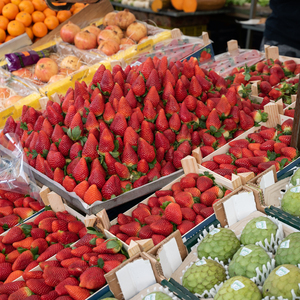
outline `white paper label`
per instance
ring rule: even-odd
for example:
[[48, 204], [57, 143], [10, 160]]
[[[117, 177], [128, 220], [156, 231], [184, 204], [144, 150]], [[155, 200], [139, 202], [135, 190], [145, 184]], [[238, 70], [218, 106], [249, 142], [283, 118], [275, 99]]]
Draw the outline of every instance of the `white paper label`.
[[286, 240], [288, 241], [285, 241], [280, 244], [280, 248], [289, 248], [289, 246], [290, 240]]
[[243, 248], [240, 253], [241, 256], [246, 256], [252, 252], [252, 250], [248, 248], [244, 247]]
[[216, 229], [214, 229], [210, 232], [208, 233], [211, 235], [213, 235], [221, 231], [219, 230], [221, 229], [214, 228]]
[[155, 300], [156, 296], [157, 295], [153, 293], [148, 295], [145, 297], [145, 300]]
[[287, 268], [283, 267], [280, 267], [276, 272], [276, 274], [280, 277], [281, 277], [289, 273], [290, 272]]
[[197, 261], [195, 264], [198, 266], [205, 265], [206, 263], [206, 261], [201, 259], [202, 260]]
[[259, 221], [257, 222], [256, 223], [256, 228], [261, 229], [267, 229], [267, 226], [265, 221]]
[[294, 193], [300, 193], [300, 186], [299, 186], [292, 188], [290, 191]]
[[241, 282], [238, 280], [236, 280], [236, 282], [235, 280], [231, 286], [232, 289], [236, 291], [237, 291], [245, 287], [245, 285]]

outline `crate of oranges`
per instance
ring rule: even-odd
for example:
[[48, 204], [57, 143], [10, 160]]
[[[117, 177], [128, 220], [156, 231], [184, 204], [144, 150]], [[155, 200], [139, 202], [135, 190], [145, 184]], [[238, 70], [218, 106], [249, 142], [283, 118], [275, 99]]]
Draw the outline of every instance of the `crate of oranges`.
[[71, 10], [67, 11], [67, 10], [57, 12], [50, 9], [44, 0], [0, 0], [0, 44], [4, 43], [26, 32], [32, 41], [35, 42], [46, 35], [50, 31], [56, 28], [61, 23], [65, 21], [85, 7], [85, 5], [81, 3], [77, 3], [73, 5]]

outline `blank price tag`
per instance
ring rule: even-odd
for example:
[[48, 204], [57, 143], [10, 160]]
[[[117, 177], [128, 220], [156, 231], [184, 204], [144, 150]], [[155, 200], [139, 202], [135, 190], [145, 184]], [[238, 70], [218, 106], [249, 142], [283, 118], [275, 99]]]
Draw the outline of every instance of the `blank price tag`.
[[138, 293], [151, 285], [156, 283], [155, 277], [149, 260], [138, 259], [130, 263], [125, 266], [118, 271], [116, 273], [123, 295], [126, 300], [131, 298]]
[[162, 267], [163, 272], [166, 278], [170, 278], [171, 276], [181, 264], [182, 262], [181, 256], [175, 238], [172, 238], [172, 239], [163, 245], [162, 248], [161, 252], [159, 253], [160, 263]]
[[260, 184], [260, 188], [264, 191], [262, 192], [265, 193], [265, 189], [270, 186], [274, 184], [275, 184], [274, 175], [273, 171], [270, 171], [268, 172], [264, 175], [262, 176]]

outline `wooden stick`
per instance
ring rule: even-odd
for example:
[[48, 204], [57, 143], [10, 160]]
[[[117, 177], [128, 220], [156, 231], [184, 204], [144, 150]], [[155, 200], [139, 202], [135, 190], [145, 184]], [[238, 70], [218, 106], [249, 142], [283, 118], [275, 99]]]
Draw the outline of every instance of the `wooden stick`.
[[238, 44], [237, 40], [231, 40], [227, 42], [228, 51], [230, 54], [231, 55], [236, 55], [238, 52]]
[[300, 137], [299, 139], [300, 131], [300, 83], [298, 86], [297, 94], [297, 98], [295, 107], [295, 111], [293, 127], [291, 143], [291, 146], [296, 148], [299, 149], [300, 149]]
[[104, 209], [102, 210], [95, 215], [101, 220], [102, 224], [105, 229], [109, 230], [111, 226], [110, 227], [110, 223], [106, 210]]
[[192, 156], [195, 157], [196, 160], [198, 164], [201, 164], [202, 162], [202, 155], [200, 147], [197, 148], [192, 151]]
[[199, 170], [198, 169], [197, 162], [195, 158], [191, 156], [187, 156], [181, 160], [182, 165], [185, 175], [186, 175], [190, 173], [198, 173]]
[[266, 122], [266, 126], [269, 127], [275, 127], [278, 123], [279, 125], [280, 120], [278, 110], [277, 104], [275, 103], [268, 103], [268, 104], [264, 106], [264, 112], [268, 113], [268, 121]]
[[202, 38], [205, 46], [209, 44], [210, 44], [209, 36], [207, 32], [202, 32]]
[[49, 192], [50, 194], [50, 189], [46, 186], [44, 185], [41, 189], [40, 193], [39, 193], [42, 200], [46, 207], [47, 206], [49, 205], [48, 194]]
[[268, 48], [268, 59], [272, 59], [274, 60], [279, 59], [279, 51], [278, 47], [274, 46], [272, 46]]
[[49, 194], [48, 192], [48, 199], [52, 209], [55, 212], [64, 211], [65, 209], [65, 207], [62, 201], [62, 199], [59, 195], [54, 192], [50, 192]]
[[281, 98], [280, 100], [279, 100], [276, 102], [278, 109], [279, 114], [284, 114], [283, 109], [283, 102]]

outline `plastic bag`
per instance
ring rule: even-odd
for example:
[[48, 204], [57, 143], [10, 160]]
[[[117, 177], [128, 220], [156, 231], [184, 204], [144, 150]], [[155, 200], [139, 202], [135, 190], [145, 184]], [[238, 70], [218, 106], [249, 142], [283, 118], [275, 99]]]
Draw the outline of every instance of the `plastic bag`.
[[39, 188], [29, 167], [26, 163], [27, 163], [27, 159], [20, 142], [18, 136], [13, 133], [8, 133], [0, 138], [0, 189], [2, 190], [11, 191], [25, 195], [29, 195], [38, 200], [41, 204], [42, 202], [39, 195]]
[[223, 53], [215, 56], [215, 60], [214, 62], [210, 62], [203, 65], [202, 66], [203, 68], [210, 69], [214, 70], [215, 72], [219, 72], [219, 75], [224, 76], [228, 76], [234, 68], [243, 67], [247, 64], [249, 66], [256, 64], [256, 63], [264, 58], [264, 54], [257, 50], [238, 49], [238, 54], [233, 56], [228, 52]]
[[133, 61], [136, 61], [142, 63], [149, 57], [153, 57], [155, 56], [160, 59], [164, 56], [167, 56], [169, 62], [175, 62], [179, 60], [189, 59], [191, 57], [196, 57], [200, 64], [206, 63], [209, 61], [214, 61], [214, 53], [212, 45], [212, 40], [210, 44], [206, 45], [201, 37], [192, 37], [183, 35], [178, 38], [173, 38], [162, 41], [154, 45], [149, 51], [145, 52], [141, 55], [134, 57]]

